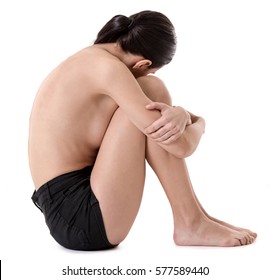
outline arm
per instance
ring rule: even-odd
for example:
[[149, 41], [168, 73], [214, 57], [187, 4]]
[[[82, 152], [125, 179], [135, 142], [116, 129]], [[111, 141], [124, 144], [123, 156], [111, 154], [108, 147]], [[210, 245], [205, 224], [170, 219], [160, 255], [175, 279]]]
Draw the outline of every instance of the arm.
[[[177, 107], [175, 108], [163, 103], [153, 102], [146, 107], [151, 110], [156, 109], [160, 110], [162, 117], [149, 126], [146, 130], [146, 135], [152, 140], [156, 142], [165, 149], [177, 157], [182, 158], [190, 156], [196, 149], [200, 141], [201, 137], [204, 132], [205, 127], [205, 123], [204, 119], [186, 111], [181, 107]], [[184, 126], [181, 126], [185, 129], [180, 130], [180, 126], [183, 120], [186, 120], [185, 116], [186, 112], [190, 118], [187, 124], [183, 121]]]
[[[160, 145], [171, 153], [177, 157], [184, 158], [191, 155], [196, 149], [200, 141], [201, 137], [204, 132], [205, 127], [205, 123], [204, 119], [186, 111], [183, 107], [173, 107], [168, 105], [164, 103], [157, 102], [153, 102], [146, 106], [147, 109], [152, 110], [159, 110], [162, 116], [145, 130], [147, 136], [152, 140], [156, 142]], [[186, 118], [186, 113], [188, 117]]]
[[178, 151], [180, 152], [174, 156], [176, 156], [180, 158], [185, 158], [193, 154], [193, 153], [197, 148], [203, 134], [205, 130], [205, 120], [201, 117], [196, 116], [192, 114], [190, 114], [191, 116], [192, 124], [188, 125], [180, 138], [176, 141], [169, 145], [178, 145], [182, 148]]
[[152, 102], [149, 97], [146, 96], [138, 82], [134, 77], [130, 71], [122, 62], [117, 62], [112, 65], [105, 65], [103, 68], [102, 79], [100, 79], [100, 91], [105, 94], [111, 97], [126, 114], [128, 117], [139, 130], [144, 133], [144, 131], [148, 126], [161, 117], [159, 110], [150, 111], [146, 109], [146, 105]]
[[145, 130], [146, 135], [156, 142], [160, 142], [163, 144], [169, 144], [173, 142], [179, 138], [185, 130], [186, 126], [191, 124], [192, 122], [190, 113], [183, 108], [178, 106], [170, 106], [165, 103], [156, 102], [152, 102], [145, 107], [149, 110], [159, 110], [162, 116]]
[[[102, 77], [100, 85], [102, 92], [110, 96], [127, 115], [132, 122], [146, 135], [147, 135], [146, 129], [153, 123], [161, 118], [162, 116], [159, 110], [149, 110], [145, 107], [152, 102], [144, 93], [137, 81], [126, 66], [119, 62], [114, 64], [103, 67]], [[179, 157], [184, 157], [185, 155], [190, 153], [194, 142], [189, 141], [189, 138], [194, 138], [191, 136], [198, 134], [197, 132], [200, 125], [196, 124], [186, 130], [185, 127], [189, 118], [189, 114], [184, 110], [185, 117], [183, 123], [183, 130], [180, 126], [181, 131], [187, 131], [182, 135], [181, 139], [169, 144], [157, 143], [167, 151], [172, 154]], [[162, 82], [156, 79], [157, 83], [156, 88], [162, 88], [163, 86]], [[151, 96], [146, 89], [147, 95]]]

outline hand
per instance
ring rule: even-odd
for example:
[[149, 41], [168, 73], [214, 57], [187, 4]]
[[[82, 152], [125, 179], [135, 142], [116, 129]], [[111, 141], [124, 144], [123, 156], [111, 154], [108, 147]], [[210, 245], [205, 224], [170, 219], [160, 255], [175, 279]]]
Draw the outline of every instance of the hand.
[[169, 144], [175, 141], [181, 136], [184, 131], [186, 126], [191, 124], [191, 119], [190, 115], [186, 110], [181, 107], [172, 107], [166, 104], [157, 102], [152, 102], [146, 106], [146, 109], [151, 110], [159, 110], [162, 116], [148, 127], [145, 130], [145, 134], [151, 139], [155, 141], [160, 142], [163, 144]]

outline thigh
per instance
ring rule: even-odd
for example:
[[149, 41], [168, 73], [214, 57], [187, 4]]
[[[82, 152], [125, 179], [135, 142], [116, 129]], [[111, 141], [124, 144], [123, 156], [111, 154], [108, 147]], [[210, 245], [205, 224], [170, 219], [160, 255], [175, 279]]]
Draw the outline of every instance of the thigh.
[[145, 177], [145, 146], [146, 138], [129, 120], [122, 110], [118, 109], [115, 113], [110, 123], [103, 140], [91, 175], [91, 184], [93, 191], [99, 202], [103, 218], [108, 240], [113, 244], [120, 243], [127, 235], [136, 217], [141, 201], [143, 192]]
[[[122, 110], [119, 108], [115, 113], [110, 123], [103, 140], [92, 172], [91, 181], [92, 188], [100, 204], [108, 240], [113, 244], [121, 242], [127, 235], [133, 223], [138, 212], [142, 197], [145, 179], [145, 161], [146, 139], [145, 135], [132, 124]], [[138, 82], [145, 94], [152, 100], [170, 104], [171, 101], [169, 93], [161, 80], [153, 76], [146, 76], [138, 79]]]

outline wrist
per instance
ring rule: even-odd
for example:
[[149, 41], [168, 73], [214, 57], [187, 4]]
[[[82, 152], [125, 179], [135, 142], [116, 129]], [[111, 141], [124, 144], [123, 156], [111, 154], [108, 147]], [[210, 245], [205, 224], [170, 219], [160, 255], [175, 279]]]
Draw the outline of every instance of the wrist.
[[187, 111], [186, 110], [188, 120], [186, 124], [186, 126], [190, 125], [194, 122], [192, 122], [191, 114]]
[[190, 113], [186, 110], [183, 108], [179, 106], [171, 106], [174, 108], [179, 108], [185, 112], [187, 121], [186, 122], [186, 126], [190, 125], [194, 122], [192, 122], [192, 117]]

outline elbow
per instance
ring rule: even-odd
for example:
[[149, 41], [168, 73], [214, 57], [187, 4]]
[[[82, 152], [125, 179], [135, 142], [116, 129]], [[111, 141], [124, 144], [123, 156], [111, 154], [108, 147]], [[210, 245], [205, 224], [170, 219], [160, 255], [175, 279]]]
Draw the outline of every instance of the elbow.
[[190, 145], [179, 146], [177, 150], [175, 151], [174, 156], [181, 159], [186, 158], [190, 156], [194, 153], [195, 149], [195, 148], [191, 146], [193, 145], [188, 144]]
[[176, 151], [178, 152], [173, 155], [177, 158], [182, 159], [189, 157], [192, 153], [187, 152], [189, 151], [184, 151], [180, 150], [182, 151]]
[[160, 146], [169, 153], [173, 155], [175, 157], [181, 159], [186, 158], [192, 155], [196, 149], [197, 147], [193, 141], [187, 141], [183, 139], [180, 140], [182, 141], [176, 141], [170, 144], [165, 144], [167, 145], [161, 144], [159, 143]]

